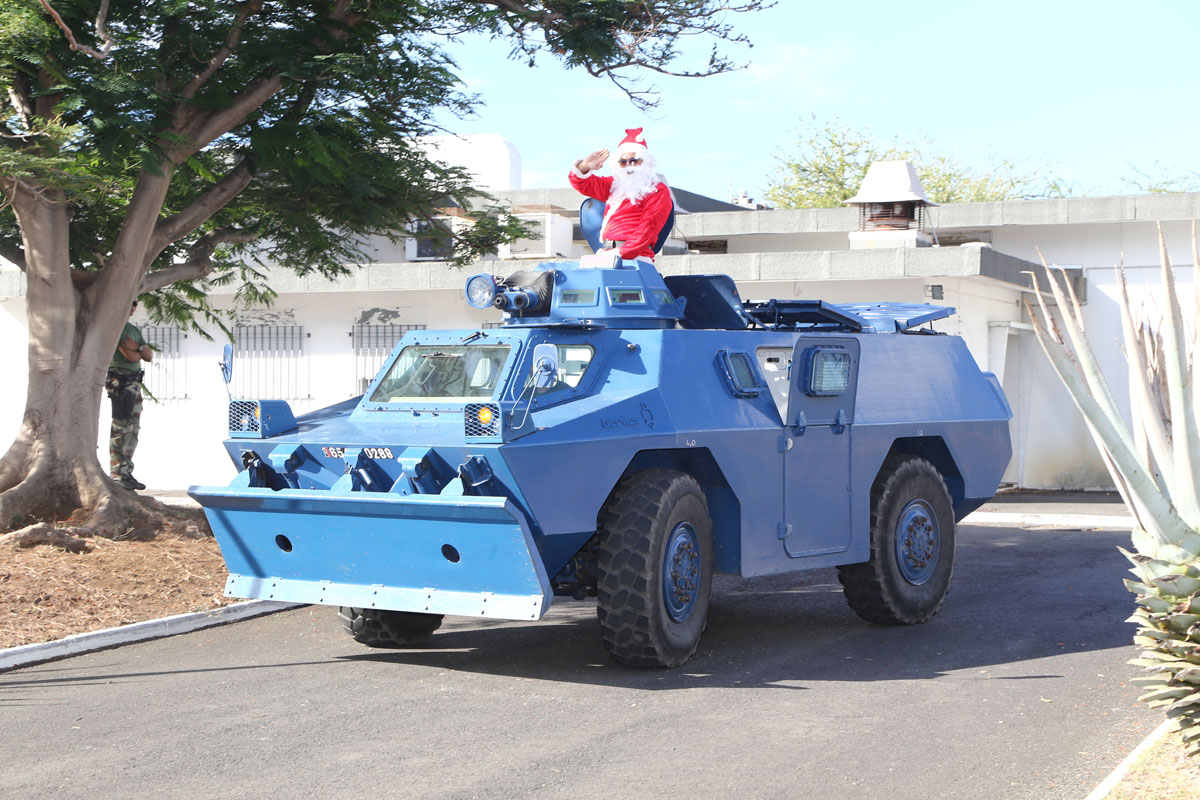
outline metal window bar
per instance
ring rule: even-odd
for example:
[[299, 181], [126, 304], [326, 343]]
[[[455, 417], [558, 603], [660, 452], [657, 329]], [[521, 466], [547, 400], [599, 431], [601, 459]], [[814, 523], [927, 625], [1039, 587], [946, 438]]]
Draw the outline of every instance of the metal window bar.
[[310, 398], [306, 361], [303, 350], [303, 341], [307, 337], [302, 326], [288, 325], [237, 325], [235, 331], [234, 388], [239, 396], [267, 399], [301, 400]]
[[143, 365], [145, 372], [144, 382], [149, 393], [159, 400], [173, 400], [186, 399], [186, 360], [181, 357], [181, 344], [186, 335], [180, 328], [172, 326], [159, 326], [148, 325], [139, 327], [143, 338], [154, 350], [153, 361]]
[[355, 394], [363, 394], [397, 343], [408, 330], [424, 330], [427, 326], [423, 324], [378, 324], [362, 323], [354, 325], [351, 334], [355, 363]]

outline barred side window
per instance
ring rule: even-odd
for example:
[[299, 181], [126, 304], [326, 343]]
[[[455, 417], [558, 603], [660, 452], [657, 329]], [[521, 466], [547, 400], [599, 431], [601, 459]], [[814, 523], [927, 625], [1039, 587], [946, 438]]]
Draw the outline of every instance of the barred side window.
[[154, 350], [153, 361], [143, 365], [145, 372], [144, 383], [149, 393], [159, 400], [178, 400], [187, 398], [186, 373], [186, 361], [181, 354], [181, 344], [186, 335], [179, 327], [146, 325], [140, 327], [143, 338]]
[[307, 337], [301, 325], [239, 325], [235, 327], [234, 389], [238, 396], [251, 398], [301, 400], [310, 398], [307, 362], [302, 344]]
[[351, 334], [355, 363], [355, 395], [363, 394], [372, 380], [379, 371], [388, 356], [405, 333], [411, 330], [424, 330], [427, 326], [423, 324], [406, 325], [400, 324], [377, 324], [363, 323], [354, 325]]

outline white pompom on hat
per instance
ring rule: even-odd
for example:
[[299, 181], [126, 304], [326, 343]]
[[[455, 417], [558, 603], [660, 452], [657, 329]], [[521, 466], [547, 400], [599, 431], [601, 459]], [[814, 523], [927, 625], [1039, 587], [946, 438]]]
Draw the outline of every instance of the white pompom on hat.
[[642, 127], [637, 128], [626, 129], [626, 135], [615, 151], [619, 155], [631, 153], [641, 157], [648, 153], [648, 149]]

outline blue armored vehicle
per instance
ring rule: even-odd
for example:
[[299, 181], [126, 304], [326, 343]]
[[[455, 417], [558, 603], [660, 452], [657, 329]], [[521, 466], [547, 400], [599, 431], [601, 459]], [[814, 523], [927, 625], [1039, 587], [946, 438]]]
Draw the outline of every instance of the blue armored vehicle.
[[504, 309], [506, 321], [500, 329], [408, 332], [363, 396], [295, 419], [282, 401], [233, 400], [226, 449], [240, 470], [229, 487], [193, 487], [190, 492], [205, 508], [230, 572], [227, 595], [335, 605], [349, 633], [368, 646], [403, 646], [431, 634], [445, 615], [533, 621], [546, 614], [555, 596], [596, 596], [602, 642], [616, 661], [633, 666], [674, 666], [692, 657], [704, 629], [713, 574], [756, 576], [836, 566], [849, 605], [871, 623], [908, 624], [926, 621], [943, 605], [955, 563], [955, 522], [993, 496], [1010, 456], [1007, 403], [995, 376], [980, 371], [961, 339], [921, 327], [954, 309], [889, 303], [840, 305], [804, 300], [743, 301], [728, 276], [661, 277], [651, 264], [588, 256], [578, 262], [545, 263], [503, 279], [477, 274], [465, 286], [470, 304]]

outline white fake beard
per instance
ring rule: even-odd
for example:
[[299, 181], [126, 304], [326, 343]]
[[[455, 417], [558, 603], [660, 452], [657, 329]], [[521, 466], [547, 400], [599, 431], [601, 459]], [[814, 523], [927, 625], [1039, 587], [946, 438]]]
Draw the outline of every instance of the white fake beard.
[[620, 168], [614, 173], [614, 181], [611, 192], [611, 199], [619, 200], [627, 198], [636, 203], [652, 192], [660, 178], [648, 164], [643, 164], [636, 166]]

